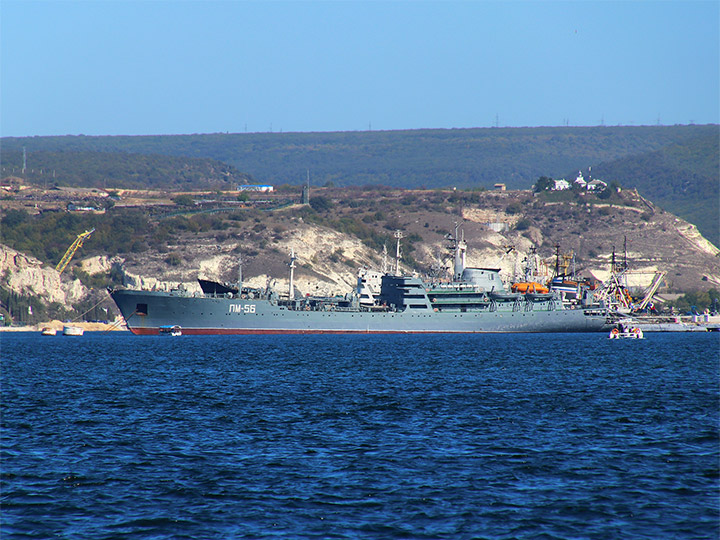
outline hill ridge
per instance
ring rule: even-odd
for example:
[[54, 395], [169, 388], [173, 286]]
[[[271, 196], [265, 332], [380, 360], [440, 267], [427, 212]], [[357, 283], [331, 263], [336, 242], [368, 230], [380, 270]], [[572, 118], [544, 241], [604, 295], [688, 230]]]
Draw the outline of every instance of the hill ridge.
[[[79, 136], [2, 138], [2, 166], [6, 165], [8, 152], [15, 152], [15, 162], [24, 146], [31, 164], [34, 152], [94, 152], [180, 156], [196, 159], [212, 159], [239, 173], [228, 176], [227, 180], [273, 184], [304, 185], [309, 175], [312, 185], [358, 186], [373, 185], [408, 188], [446, 188], [487, 189], [500, 182], [512, 189], [527, 189], [541, 176], [564, 177], [589, 167], [606, 181], [617, 181], [625, 187], [638, 187], [641, 193], [669, 210], [695, 223], [712, 242], [720, 246], [719, 203], [713, 191], [720, 183], [719, 167], [713, 165], [720, 153], [720, 125], [707, 125], [476, 128], [297, 133], [253, 133], [138, 136]], [[169, 173], [165, 178], [165, 189], [173, 184], [174, 178]], [[665, 167], [659, 157], [673, 158]], [[213, 181], [216, 187], [224, 178], [216, 176]]]

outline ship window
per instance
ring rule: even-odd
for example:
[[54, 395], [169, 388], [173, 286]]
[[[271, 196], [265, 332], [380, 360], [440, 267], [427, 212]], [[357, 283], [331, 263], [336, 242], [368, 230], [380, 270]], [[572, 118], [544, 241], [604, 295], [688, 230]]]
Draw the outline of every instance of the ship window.
[[141, 315], [147, 315], [148, 313], [148, 305], [145, 303], [140, 303], [136, 304], [136, 314]]

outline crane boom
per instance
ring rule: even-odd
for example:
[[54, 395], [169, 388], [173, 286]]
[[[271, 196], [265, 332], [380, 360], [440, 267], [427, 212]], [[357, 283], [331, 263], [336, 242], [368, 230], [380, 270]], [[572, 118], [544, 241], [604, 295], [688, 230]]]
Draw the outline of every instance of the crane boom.
[[637, 310], [640, 311], [644, 310], [658, 289], [666, 272], [657, 272], [654, 277], [653, 280]]
[[95, 228], [91, 229], [79, 234], [75, 240], [67, 250], [60, 261], [56, 267], [56, 271], [62, 273], [74, 255], [77, 250], [81, 247], [86, 239], [90, 237], [95, 230]]

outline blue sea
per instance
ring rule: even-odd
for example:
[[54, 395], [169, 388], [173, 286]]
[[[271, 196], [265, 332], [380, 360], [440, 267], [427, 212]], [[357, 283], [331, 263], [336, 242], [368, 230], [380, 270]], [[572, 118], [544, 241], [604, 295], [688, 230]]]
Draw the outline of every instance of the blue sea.
[[42, 337], [34, 333], [1, 333], [1, 538], [6, 539], [246, 539], [710, 539], [720, 537], [719, 334], [646, 334], [646, 340], [608, 340], [606, 334], [319, 336], [223, 336], [139, 337], [118, 333], [87, 333], [82, 337]]

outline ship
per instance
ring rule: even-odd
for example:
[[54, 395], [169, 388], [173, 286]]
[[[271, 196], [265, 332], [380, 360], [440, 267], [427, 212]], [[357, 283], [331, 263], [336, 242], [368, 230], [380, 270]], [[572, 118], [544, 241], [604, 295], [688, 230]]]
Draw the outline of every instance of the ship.
[[356, 288], [347, 294], [338, 296], [300, 296], [294, 288], [295, 253], [291, 251], [289, 290], [281, 294], [269, 284], [262, 289], [243, 285], [241, 262], [237, 283], [233, 284], [198, 279], [202, 292], [191, 293], [184, 287], [169, 291], [147, 291], [118, 288], [109, 290], [130, 331], [137, 335], [157, 335], [167, 328], [178, 327], [183, 335], [204, 334], [273, 334], [368, 333], [377, 334], [400, 333], [520, 333], [543, 332], [597, 332], [607, 327], [608, 310], [601, 305], [590, 303], [569, 309], [556, 295], [530, 289], [523, 292], [507, 290], [500, 276], [500, 268], [466, 267], [467, 243], [456, 235], [449, 235], [453, 242], [452, 275], [445, 278], [424, 278], [400, 270], [400, 234], [396, 234], [397, 248], [394, 268], [383, 272], [362, 269], [358, 272]]

